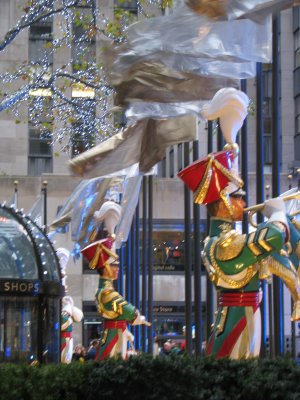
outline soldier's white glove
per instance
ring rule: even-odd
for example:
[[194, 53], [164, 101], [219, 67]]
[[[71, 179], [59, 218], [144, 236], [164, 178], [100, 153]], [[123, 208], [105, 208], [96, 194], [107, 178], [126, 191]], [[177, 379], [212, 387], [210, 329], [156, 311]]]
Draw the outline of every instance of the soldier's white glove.
[[283, 199], [279, 197], [275, 198], [269, 199], [265, 201], [264, 206], [263, 212], [264, 214], [269, 220], [274, 221], [280, 221], [283, 215], [286, 221], [285, 212], [286, 214], [285, 205]]
[[279, 197], [275, 198], [273, 198], [265, 201], [265, 203], [263, 211], [264, 215], [267, 217], [269, 222], [279, 222], [283, 224], [284, 224], [287, 234], [288, 237], [289, 235], [289, 227], [286, 215], [286, 211], [285, 204], [283, 199]]
[[146, 320], [145, 316], [141, 315], [140, 316], [139, 312], [136, 318], [133, 322], [132, 325], [140, 325], [145, 324]]

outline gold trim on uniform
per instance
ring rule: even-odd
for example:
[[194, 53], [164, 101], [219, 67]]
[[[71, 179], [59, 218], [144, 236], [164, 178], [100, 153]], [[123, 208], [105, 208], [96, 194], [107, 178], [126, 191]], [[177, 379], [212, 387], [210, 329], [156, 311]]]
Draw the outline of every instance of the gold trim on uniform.
[[266, 236], [268, 232], [268, 228], [266, 227], [261, 230], [258, 235], [258, 242], [261, 247], [268, 252], [270, 252], [274, 249], [273, 248], [265, 239]]
[[[212, 175], [212, 170], [213, 158], [210, 158], [207, 164], [207, 166], [203, 177], [197, 189], [194, 194], [194, 202], [199, 204], [203, 203], [208, 191]], [[210, 157], [210, 156], [211, 155], [207, 156]]]
[[112, 302], [113, 309], [114, 311], [119, 313], [119, 315], [122, 315], [123, 313], [123, 306], [127, 304], [127, 301], [124, 301], [124, 300], [120, 295], [117, 299]]
[[260, 263], [256, 264], [259, 265], [259, 279], [264, 279], [269, 280], [271, 277], [271, 272], [270, 272], [268, 264], [267, 259], [264, 259], [258, 262]]
[[272, 256], [268, 256], [266, 260], [267, 261], [270, 272], [277, 276], [278, 276], [282, 279], [289, 290], [294, 301], [295, 302], [300, 300], [300, 290], [299, 279], [295, 268], [291, 261], [287, 259], [289, 263], [290, 269], [283, 265]]
[[96, 249], [95, 253], [93, 257], [89, 263], [90, 270], [91, 269], [95, 269], [97, 267], [100, 255], [103, 251], [100, 245], [98, 244], [96, 248]]
[[249, 235], [247, 245], [249, 249], [255, 256], [258, 256], [264, 253], [262, 251], [254, 242], [254, 240], [256, 232], [251, 232]]
[[107, 338], [108, 334], [108, 329], [105, 329], [101, 339], [101, 343], [102, 345], [106, 343]]
[[111, 296], [116, 297], [114, 296], [119, 295], [118, 293], [111, 289], [106, 289], [101, 291], [99, 295], [97, 297], [97, 304], [98, 312], [105, 318], [110, 319], [114, 319], [118, 317], [120, 315], [115, 311], [106, 309], [105, 305], [111, 301], [109, 300]]
[[216, 258], [220, 260], [220, 261], [224, 261], [231, 260], [236, 258], [240, 255], [243, 250], [245, 243], [245, 235], [240, 235], [236, 230], [232, 230], [227, 233], [221, 236], [218, 242], [218, 246], [216, 252]]
[[105, 305], [106, 304], [113, 300], [113, 299], [121, 297], [122, 300], [122, 298], [119, 294], [119, 293], [113, 290], [114, 291], [102, 291], [102, 301]]
[[227, 318], [228, 310], [228, 306], [224, 306], [220, 312], [220, 317], [216, 330], [216, 334], [219, 335], [223, 332], [225, 324]]
[[218, 243], [217, 239], [211, 246], [209, 252], [211, 267], [207, 257], [205, 261], [209, 265], [205, 267], [210, 268], [210, 272], [214, 269], [214, 273], [211, 273], [210, 278], [216, 285], [220, 284], [222, 279], [230, 288], [239, 289], [247, 285], [255, 274], [257, 272], [251, 264], [248, 268], [243, 271], [237, 274], [230, 275], [226, 275], [220, 268], [217, 263], [215, 259], [215, 248]]

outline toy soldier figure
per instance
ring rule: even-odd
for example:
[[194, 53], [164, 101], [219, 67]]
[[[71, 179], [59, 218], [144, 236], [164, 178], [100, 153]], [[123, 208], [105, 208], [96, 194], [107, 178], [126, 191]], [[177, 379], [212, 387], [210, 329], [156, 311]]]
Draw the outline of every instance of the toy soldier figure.
[[[217, 358], [228, 357], [235, 359], [247, 358], [259, 355], [261, 338], [261, 319], [259, 306], [262, 295], [260, 289], [260, 279], [268, 279], [272, 273], [282, 278], [293, 296], [294, 306], [291, 321], [300, 320], [300, 288], [297, 270], [299, 263], [299, 247], [300, 233], [295, 222], [286, 213], [283, 198], [270, 199], [264, 203], [263, 212], [269, 221], [260, 224], [255, 231], [248, 235], [239, 233], [235, 228], [235, 221], [242, 221], [245, 204], [243, 197], [245, 193], [241, 190], [243, 183], [238, 176], [235, 168], [238, 151], [238, 145], [231, 139], [223, 151], [209, 155], [204, 159], [196, 162], [180, 172], [179, 177], [194, 191], [194, 201], [199, 204], [206, 204], [211, 217], [209, 235], [205, 241], [202, 257], [210, 279], [214, 284], [218, 292], [218, 307], [211, 335], [207, 343], [206, 354]], [[225, 114], [218, 115], [214, 114], [214, 118], [229, 113], [232, 119], [231, 107], [225, 95], [220, 102], [228, 108]], [[286, 249], [289, 242], [290, 255]], [[239, 102], [235, 99], [235, 110]]]
[[109, 208], [105, 202], [101, 211], [105, 208], [105, 219], [106, 227], [110, 227], [108, 230], [109, 236], [105, 239], [93, 243], [82, 250], [82, 253], [89, 262], [90, 268], [94, 269], [96, 268], [100, 276], [98, 289], [96, 293], [96, 302], [98, 310], [104, 321], [104, 329], [101, 340], [100, 346], [98, 349], [95, 360], [103, 360], [109, 357], [116, 357], [120, 356], [125, 359], [127, 356], [128, 342], [133, 346], [134, 337], [127, 328], [127, 324], [136, 325], [144, 324], [149, 325], [144, 316], [141, 315], [134, 305], [129, 303], [114, 289], [113, 282], [118, 278], [119, 268], [118, 256], [114, 251], [113, 247], [114, 243], [114, 237], [112, 233], [115, 227], [115, 224], [110, 225], [110, 217], [114, 214], [113, 219], [119, 210], [117, 204], [111, 204]]
[[[62, 300], [61, 323], [61, 362], [66, 364], [70, 363], [72, 359], [73, 349], [73, 323], [79, 322], [83, 319], [83, 314], [81, 310], [74, 306], [74, 302], [71, 296], [64, 296]], [[66, 276], [66, 269], [68, 261], [70, 256], [70, 252], [64, 248], [57, 248], [57, 255], [59, 259], [60, 266], [62, 279], [62, 284], [64, 287], [66, 293], [67, 293]]]
[[73, 323], [81, 321], [83, 317], [83, 313], [79, 308], [75, 307], [72, 297], [68, 296], [64, 296], [62, 300], [61, 325], [61, 362], [66, 364], [70, 363], [72, 359], [73, 349]]

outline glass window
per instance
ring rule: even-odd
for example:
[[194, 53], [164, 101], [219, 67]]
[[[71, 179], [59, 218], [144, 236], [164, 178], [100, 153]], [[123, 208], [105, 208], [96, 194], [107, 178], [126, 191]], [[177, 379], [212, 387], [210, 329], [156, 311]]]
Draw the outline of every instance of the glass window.
[[[100, 316], [86, 316], [86, 314], [83, 315], [85, 315], [83, 327], [83, 345], [87, 348], [89, 344], [93, 339], [97, 339], [101, 338], [103, 328], [103, 324], [102, 319]], [[96, 310], [96, 305], [95, 308]]]
[[[153, 327], [157, 342], [158, 341], [160, 348], [164, 342], [169, 339], [174, 339], [178, 344], [184, 340], [185, 332], [185, 307], [184, 303], [179, 302], [165, 303], [159, 303], [159, 304], [155, 302], [153, 308]], [[204, 338], [206, 327], [205, 321], [206, 315], [206, 303], [202, 302], [202, 335]], [[194, 339], [194, 326], [192, 321], [192, 336]], [[191, 307], [194, 313], [194, 306]]]
[[[29, 60], [35, 64], [32, 67], [32, 84], [36, 77], [39, 77], [38, 84], [40, 87], [33, 88], [30, 92], [31, 98], [28, 109], [29, 116], [28, 159], [28, 175], [33, 176], [39, 176], [43, 173], [52, 173], [52, 149], [51, 145], [52, 139], [52, 118], [47, 117], [49, 109], [52, 109], [51, 91], [46, 86], [52, 72], [53, 56], [52, 41], [53, 39], [52, 34], [53, 24], [52, 17], [48, 19], [35, 24], [30, 27], [29, 38]], [[49, 2], [49, 8], [53, 7]]]
[[101, 337], [103, 328], [103, 319], [99, 314], [97, 310], [96, 303], [91, 301], [85, 301], [83, 304], [84, 321], [83, 324], [83, 345], [87, 348], [92, 339], [98, 339]]
[[272, 164], [272, 138], [271, 133], [269, 133], [264, 135], [264, 160], [265, 164]]
[[128, 11], [133, 14], [137, 14], [138, 10], [138, 4], [137, 0], [114, 0], [114, 7], [118, 9], [122, 9]]
[[295, 113], [296, 115], [300, 115], [300, 96], [297, 96], [295, 99]]
[[30, 27], [29, 42], [29, 57], [30, 61], [37, 63], [49, 64], [53, 64], [53, 53], [51, 44], [52, 42], [52, 24], [35, 24]]
[[154, 271], [184, 271], [184, 232], [176, 232], [160, 231], [158, 232], [153, 232], [153, 238], [154, 254], [153, 263]]
[[300, 95], [300, 68], [296, 68], [294, 72], [294, 93], [295, 97]]
[[300, 47], [300, 30], [298, 29], [294, 34], [294, 50], [297, 51]]
[[79, 71], [85, 70], [91, 66], [95, 63], [96, 55], [96, 46], [95, 37], [96, 31], [92, 5], [93, 1], [89, 1], [87, 5], [79, 5], [75, 10], [73, 17], [72, 32], [73, 36], [72, 47], [72, 64], [74, 72]]
[[37, 356], [37, 332], [38, 298], [19, 297], [0, 297], [0, 361], [11, 361], [9, 362], [23, 361], [30, 362], [36, 360]]
[[0, 209], [0, 251], [1, 255], [0, 264], [0, 278], [23, 279], [38, 279], [38, 269], [35, 255], [31, 240], [23, 225], [14, 219], [12, 215], [3, 209]]
[[296, 118], [296, 134], [297, 136], [300, 132], [300, 115], [297, 115]]
[[293, 7], [293, 27], [294, 31], [298, 29], [299, 29], [300, 25], [300, 8], [299, 6], [297, 7]]
[[178, 171], [181, 171], [183, 168], [183, 154], [184, 146], [181, 144], [179, 144], [177, 145], [178, 149]]
[[180, 319], [180, 317], [158, 317], [154, 319], [154, 330], [155, 334], [157, 337], [162, 336], [178, 336], [183, 335], [184, 317], [183, 315]]
[[31, 176], [41, 176], [41, 174], [46, 173], [52, 173], [53, 167], [53, 163], [52, 158], [38, 157], [34, 157], [30, 156], [28, 159], [28, 175]]
[[173, 178], [174, 176], [174, 150], [173, 146], [172, 146], [169, 152], [169, 157], [170, 173], [170, 178]]
[[[185, 253], [185, 235], [183, 222], [162, 220], [154, 222], [153, 229], [153, 268], [155, 272], [167, 272], [165, 273], [173, 272], [184, 271]], [[200, 233], [200, 241], [199, 245], [201, 245], [206, 236], [206, 222], [201, 220]], [[192, 258], [193, 256], [193, 233], [191, 238]]]
[[59, 299], [55, 298], [48, 298], [45, 303], [44, 307], [43, 318], [43, 332], [45, 333], [43, 347], [43, 362], [48, 363], [59, 362], [60, 358], [60, 306]]
[[48, 131], [43, 133], [42, 133], [40, 129], [36, 127], [30, 127], [29, 132], [29, 156], [45, 156], [52, 157], [52, 145], [51, 147], [52, 139], [52, 133]]
[[264, 97], [271, 98], [272, 96], [272, 66], [269, 64], [264, 64], [263, 67], [263, 75], [264, 93]]

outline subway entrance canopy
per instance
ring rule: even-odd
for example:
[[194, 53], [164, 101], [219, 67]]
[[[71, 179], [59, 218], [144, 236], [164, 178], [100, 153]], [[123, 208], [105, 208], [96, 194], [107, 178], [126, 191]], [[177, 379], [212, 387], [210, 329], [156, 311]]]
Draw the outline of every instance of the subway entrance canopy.
[[58, 259], [54, 248], [44, 231], [28, 217], [12, 208], [1, 205], [0, 210], [0, 361], [13, 362], [23, 361], [33, 363], [37, 361], [41, 363], [54, 362], [59, 362], [60, 356], [60, 299], [63, 293]]

